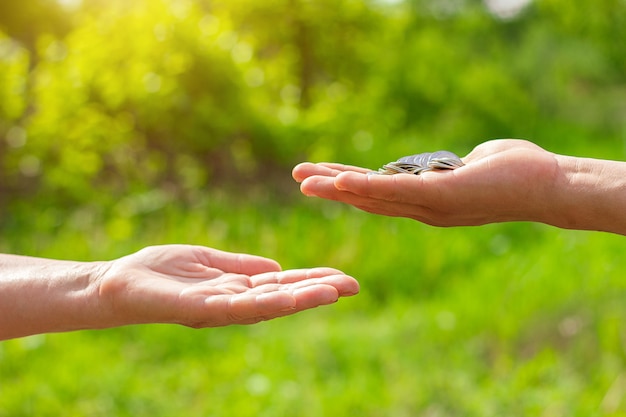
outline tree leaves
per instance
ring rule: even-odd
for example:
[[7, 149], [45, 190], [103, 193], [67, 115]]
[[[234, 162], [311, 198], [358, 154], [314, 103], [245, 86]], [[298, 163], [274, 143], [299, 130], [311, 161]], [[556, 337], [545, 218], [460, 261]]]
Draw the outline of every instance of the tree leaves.
[[[568, 141], [618, 143], [625, 123], [621, 114], [626, 67], [620, 12], [625, 3], [606, 0], [593, 6], [592, 16], [562, 0], [532, 3], [516, 15], [499, 20], [480, 2], [447, 2], [448, 6], [427, 1], [381, 3], [352, 0], [190, 1], [186, 0], [86, 1], [69, 8], [38, 0], [3, 5], [0, 22], [6, 33], [0, 40], [0, 168], [7, 196], [68, 206], [87, 203], [109, 205], [126, 194], [165, 188], [183, 201], [199, 191], [229, 181], [245, 186], [275, 171], [288, 178], [290, 167], [304, 159], [328, 159], [375, 167], [400, 155], [448, 147], [461, 155], [483, 140], [504, 136], [529, 138], [545, 146], [563, 146], [562, 132], [568, 132]], [[52, 20], [41, 21], [48, 12]]]

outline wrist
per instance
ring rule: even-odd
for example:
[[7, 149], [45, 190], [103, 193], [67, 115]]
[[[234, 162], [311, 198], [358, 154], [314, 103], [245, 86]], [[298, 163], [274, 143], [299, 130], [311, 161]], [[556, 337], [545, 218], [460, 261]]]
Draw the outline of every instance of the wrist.
[[10, 255], [2, 255], [0, 259], [0, 315], [4, 317], [0, 330], [0, 340], [36, 334], [105, 327], [102, 323], [102, 314], [98, 299], [98, 279], [103, 263], [99, 262], [82, 262], [62, 261]]
[[626, 234], [626, 180], [626, 163], [622, 162], [558, 155], [557, 159], [560, 170], [554, 193], [555, 208], [554, 213], [554, 225], [568, 229], [604, 231], [622, 234]]

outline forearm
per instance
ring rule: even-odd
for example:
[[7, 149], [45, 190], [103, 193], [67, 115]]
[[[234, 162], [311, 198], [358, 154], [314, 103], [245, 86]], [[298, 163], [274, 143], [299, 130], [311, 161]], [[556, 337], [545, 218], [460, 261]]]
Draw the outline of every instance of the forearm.
[[558, 155], [557, 159], [560, 169], [560, 174], [555, 189], [554, 196], [547, 196], [548, 199], [554, 198], [555, 208], [550, 223], [560, 227], [571, 229], [603, 231], [626, 235], [626, 162], [611, 161], [586, 158], [581, 158]]
[[97, 274], [100, 264], [45, 259], [11, 255], [0, 255], [0, 340], [42, 333], [76, 330], [97, 327], [98, 306], [97, 299]]

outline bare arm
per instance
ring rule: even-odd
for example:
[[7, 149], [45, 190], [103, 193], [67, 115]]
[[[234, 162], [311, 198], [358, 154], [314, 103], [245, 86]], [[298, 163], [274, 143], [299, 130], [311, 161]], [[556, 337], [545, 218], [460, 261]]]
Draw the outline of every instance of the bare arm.
[[104, 328], [143, 323], [174, 323], [196, 328], [221, 326], [233, 324], [249, 324], [295, 313], [307, 309], [334, 302], [341, 296], [355, 295], [359, 290], [358, 283], [352, 278], [333, 268], [318, 268], [281, 271], [276, 261], [256, 256], [224, 252], [200, 246], [180, 245], [167, 245], [146, 248], [129, 256], [106, 262], [84, 262], [62, 261], [11, 255], [0, 255], [0, 340], [41, 333]]
[[463, 159], [466, 165], [453, 171], [437, 172], [426, 172], [418, 176], [405, 174], [389, 176], [367, 175], [368, 170], [339, 164], [301, 164], [294, 168], [293, 177], [300, 182], [302, 193], [348, 203], [368, 212], [385, 215], [407, 217], [429, 224], [439, 226], [479, 225], [507, 221], [536, 221], [564, 228], [587, 230], [598, 230], [622, 234], [626, 234], [626, 163], [560, 155], [549, 152], [529, 142], [521, 140], [495, 140], [479, 145]]

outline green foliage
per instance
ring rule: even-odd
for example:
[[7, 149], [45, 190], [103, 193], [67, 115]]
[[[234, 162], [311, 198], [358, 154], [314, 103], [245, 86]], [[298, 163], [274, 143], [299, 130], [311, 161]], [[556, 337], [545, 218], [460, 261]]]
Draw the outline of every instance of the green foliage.
[[515, 16], [497, 15], [479, 1], [253, 0], [105, 0], [63, 1], [24, 0], [0, 5], [0, 251], [79, 260], [110, 259], [151, 244], [185, 242], [273, 257], [287, 269], [329, 264], [359, 278], [363, 293], [335, 305], [257, 326], [199, 331], [165, 326], [149, 326], [18, 339], [0, 344], [0, 416], [69, 415], [348, 416], [517, 416], [536, 415], [611, 416], [626, 412], [625, 392], [623, 238], [611, 235], [562, 231], [538, 225], [520, 224], [438, 230], [404, 219], [375, 217], [329, 202], [301, 198], [288, 173], [301, 160], [333, 160], [375, 168], [402, 155], [444, 148], [463, 154], [483, 140], [500, 137], [524, 137], [557, 152], [623, 160], [625, 151], [626, 3], [616, 0], [589, 2], [535, 1]]
[[328, 201], [305, 200], [300, 204], [280, 207], [270, 201], [247, 206], [234, 205], [226, 196], [186, 211], [171, 207], [152, 214], [142, 222], [132, 221], [134, 232], [123, 239], [113, 227], [96, 219], [71, 222], [56, 235], [4, 235], [11, 245], [0, 249], [47, 256], [99, 259], [121, 255], [145, 245], [170, 242], [196, 243], [276, 258], [287, 268], [332, 264], [359, 278], [362, 294], [334, 305], [256, 326], [197, 330], [158, 325], [41, 336], [0, 343], [0, 415], [75, 415], [166, 416], [175, 414], [256, 416], [261, 415], [337, 416], [360, 415], [441, 416], [618, 415], [626, 410], [623, 399], [626, 362], [623, 347], [626, 285], [623, 279], [623, 236], [558, 230], [540, 225], [506, 224], [478, 228], [438, 229], [399, 219], [374, 217]]
[[[254, 181], [278, 173], [284, 177], [292, 165], [304, 159], [341, 161], [375, 167], [402, 154], [448, 147], [462, 154], [484, 140], [499, 137], [524, 137], [561, 152], [582, 150], [581, 143], [600, 144], [599, 156], [623, 142], [624, 46], [623, 1], [578, 8], [562, 1], [537, 2], [513, 18], [497, 18], [475, 2], [373, 3], [353, 0], [193, 1], [187, 0], [89, 1], [73, 6], [43, 6], [39, 0], [29, 0], [21, 5], [4, 5], [0, 25], [3, 30], [0, 93], [0, 136], [4, 137], [0, 168], [5, 182], [5, 198], [63, 207], [89, 203], [108, 208], [124, 195], [160, 188], [174, 200], [187, 202], [208, 185]], [[49, 7], [50, 23], [28, 26], [23, 21], [36, 21], [37, 11]]]

